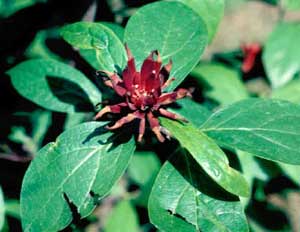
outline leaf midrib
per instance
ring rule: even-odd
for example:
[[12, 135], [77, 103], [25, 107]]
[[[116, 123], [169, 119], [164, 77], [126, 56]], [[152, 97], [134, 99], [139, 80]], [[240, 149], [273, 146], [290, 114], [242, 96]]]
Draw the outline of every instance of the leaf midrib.
[[[60, 189], [62, 192], [64, 184], [72, 177], [75, 172], [97, 152], [103, 148], [104, 146], [108, 146], [106, 145], [103, 146], [99, 146], [98, 149], [96, 149], [92, 151], [88, 154], [85, 157], [73, 170], [62, 182], [57, 188], [50, 196], [43, 206], [39, 210], [39, 212], [43, 211], [47, 207], [45, 207], [59, 191]], [[26, 227], [25, 231], [29, 231], [34, 221], [35, 222], [37, 218], [39, 216], [38, 212], [34, 218], [33, 216], [32, 222]], [[54, 146], [51, 147], [51, 150], [55, 151], [55, 143]], [[88, 149], [90, 148], [80, 148], [82, 149], [77, 149], [76, 151], [81, 150]], [[58, 150], [57, 154], [61, 154]], [[70, 151], [70, 152], [74, 152], [75, 151]]]

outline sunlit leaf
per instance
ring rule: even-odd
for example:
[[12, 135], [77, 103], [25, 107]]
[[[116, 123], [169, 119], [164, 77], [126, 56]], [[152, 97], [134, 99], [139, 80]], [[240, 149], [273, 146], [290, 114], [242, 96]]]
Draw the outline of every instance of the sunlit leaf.
[[118, 24], [110, 22], [99, 22], [103, 25], [107, 27], [112, 30], [119, 39], [121, 41], [123, 41], [124, 37], [124, 33], [125, 31], [123, 27]]
[[72, 213], [68, 204], [70, 202], [77, 207], [77, 211], [83, 217], [87, 216], [93, 209], [98, 200], [104, 197], [125, 171], [135, 147], [133, 139], [124, 141], [120, 140], [120, 135], [114, 135], [104, 129], [104, 123], [96, 122], [88, 122], [77, 126], [70, 129], [60, 135], [55, 142], [50, 143], [41, 149], [27, 171], [23, 181], [21, 195], [21, 208], [22, 224], [24, 231], [59, 231], [68, 225], [72, 220]]
[[8, 73], [11, 77], [12, 83], [15, 89], [24, 97], [43, 107], [53, 111], [65, 112], [88, 111], [93, 111], [95, 105], [101, 101], [101, 94], [94, 84], [90, 81], [79, 71], [72, 67], [57, 61], [49, 59], [33, 59], [21, 63], [8, 71]]
[[215, 34], [217, 30], [219, 24], [223, 16], [224, 12], [224, 0], [175, 0], [185, 4], [192, 8], [193, 10], [199, 14], [199, 15], [204, 21], [207, 27], [208, 33], [209, 41], [212, 41]]
[[126, 56], [124, 46], [120, 40], [117, 36], [112, 30], [105, 26], [100, 23], [86, 22], [79, 22], [72, 24], [68, 25], [62, 28], [61, 33], [64, 39], [73, 46], [80, 49], [80, 53], [91, 65], [91, 66], [97, 70], [118, 71], [118, 68], [124, 68], [126, 63]]
[[177, 79], [170, 85], [169, 90], [176, 88], [184, 79], [197, 63], [207, 43], [207, 30], [205, 24], [197, 14], [193, 10], [181, 3], [177, 2], [156, 2], [140, 8], [130, 19], [126, 25], [124, 39], [128, 45], [136, 59], [137, 66], [140, 67], [143, 60], [154, 50], [158, 50], [162, 57], [163, 62], [166, 63], [171, 59], [173, 60], [173, 67], [171, 71], [171, 76], [173, 76]]
[[204, 170], [211, 178], [226, 190], [231, 193], [245, 197], [249, 196], [249, 188], [247, 183], [243, 176], [237, 171], [229, 166], [229, 163], [227, 157], [214, 141], [208, 137], [198, 129], [189, 124], [183, 125], [177, 122], [166, 119], [161, 118], [162, 125], [169, 130], [172, 135], [179, 141], [182, 147], [187, 149], [195, 160]]
[[291, 23], [282, 23], [277, 26], [270, 36], [268, 40], [265, 45], [265, 48], [263, 54], [263, 62], [269, 79], [273, 87], [277, 88], [287, 83], [293, 78], [296, 73], [300, 71], [300, 64], [299, 60], [300, 48], [298, 43], [298, 39], [300, 35], [300, 23], [289, 22]]
[[192, 158], [184, 152], [177, 152], [171, 159], [164, 164], [154, 184], [149, 201], [149, 214], [151, 222], [159, 229], [163, 231], [198, 232], [198, 231], [209, 232], [237, 232], [247, 232], [248, 228], [245, 216], [241, 205], [237, 198], [228, 195], [205, 174], [202, 169]]
[[293, 164], [300, 164], [300, 152], [299, 148], [300, 142], [300, 106], [286, 101], [274, 100], [248, 99], [228, 106], [216, 112], [202, 125], [200, 129], [215, 140], [221, 145], [234, 149], [238, 149], [266, 159]]

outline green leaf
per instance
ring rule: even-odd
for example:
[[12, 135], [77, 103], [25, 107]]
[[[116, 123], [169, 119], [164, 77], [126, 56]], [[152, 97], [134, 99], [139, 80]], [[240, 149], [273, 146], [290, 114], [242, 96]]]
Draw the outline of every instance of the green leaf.
[[211, 112], [206, 108], [200, 104], [188, 98], [184, 98], [177, 101], [179, 107], [177, 108], [171, 108], [167, 109], [182, 116], [198, 128], [201, 125], [208, 119], [211, 114]]
[[265, 2], [272, 5], [277, 5], [280, 0], [262, 0]]
[[208, 32], [208, 37], [210, 42], [212, 41], [215, 34], [217, 30], [219, 24], [223, 16], [224, 12], [224, 0], [217, 0], [213, 1], [209, 0], [175, 0], [185, 4], [192, 8], [195, 12], [197, 12], [202, 19], [203, 19], [206, 24], [206, 25]]
[[300, 8], [300, 0], [282, 0], [282, 5], [285, 9], [290, 10], [299, 10]]
[[98, 89], [79, 71], [67, 65], [57, 61], [48, 59], [35, 59], [26, 61], [9, 70], [8, 73], [11, 77], [12, 83], [15, 89], [24, 97], [43, 107], [53, 111], [64, 112], [87, 111], [93, 111], [93, 105], [95, 105], [101, 101], [101, 95]]
[[32, 5], [33, 5], [39, 1], [42, 1], [40, 0], [14, 0], [12, 1], [0, 0], [0, 16], [7, 17], [8, 17], [20, 10], [21, 10], [24, 8], [29, 7]]
[[149, 181], [151, 182], [155, 177], [159, 170], [161, 165], [160, 162], [155, 153], [148, 151], [146, 152], [135, 152], [135, 153], [132, 158], [130, 164], [128, 168], [128, 173], [131, 179], [137, 184], [141, 186], [146, 185]]
[[20, 218], [20, 204], [18, 200], [13, 199], [9, 199], [5, 201], [5, 211], [6, 215], [16, 218], [19, 220]]
[[293, 103], [277, 100], [248, 99], [228, 106], [216, 112], [201, 126], [201, 130], [220, 144], [233, 149], [238, 149], [261, 157], [267, 159], [275, 161], [280, 161], [292, 164], [300, 164], [300, 152], [299, 148], [300, 142], [300, 106]]
[[285, 85], [273, 91], [271, 97], [275, 99], [279, 99], [286, 100], [290, 101], [294, 103], [300, 104], [300, 93], [299, 95], [300, 89], [300, 79], [296, 79], [291, 81]]
[[5, 207], [3, 194], [1, 186], [0, 188], [0, 231], [1, 231], [4, 225], [5, 219]]
[[300, 166], [298, 165], [293, 165], [277, 162], [279, 163], [277, 163], [280, 168], [284, 173], [286, 175], [297, 184], [300, 185]]
[[[236, 153], [240, 162], [241, 168], [242, 168], [242, 172], [250, 187], [252, 189], [254, 181], [256, 178], [262, 180], [262, 181], [266, 181], [268, 180], [268, 176], [263, 169], [259, 164], [253, 155], [242, 151], [237, 151]], [[240, 198], [242, 205], [243, 205], [245, 209], [249, 203], [250, 199], [251, 201], [251, 196], [246, 198]]]
[[8, 137], [9, 137], [10, 140], [16, 143], [22, 144], [24, 150], [26, 150], [29, 154], [33, 156], [37, 153], [38, 149], [38, 145], [30, 136], [26, 134], [26, 131], [24, 127], [18, 127], [14, 126], [11, 128], [11, 132]]
[[123, 27], [118, 24], [110, 22], [101, 22], [101, 24], [107, 27], [112, 30], [119, 39], [121, 41], [123, 41], [124, 37], [124, 33], [125, 31]]
[[266, 181], [268, 177], [267, 175], [262, 169], [256, 161], [254, 156], [253, 155], [246, 152], [241, 151], [237, 151], [237, 155], [239, 159], [242, 169], [242, 171], [250, 186], [252, 187], [254, 179], [257, 178], [261, 180]]
[[275, 29], [270, 36], [265, 45], [265, 48], [263, 54], [263, 63], [267, 73], [267, 75], [273, 87], [277, 88], [289, 82], [300, 69], [299, 56], [300, 52], [300, 48], [298, 42], [298, 38], [300, 35], [300, 23], [280, 23]]
[[248, 93], [240, 77], [240, 73], [238, 71], [229, 68], [223, 65], [215, 63], [216, 64], [202, 64], [195, 67], [191, 73], [191, 75], [197, 79], [200, 83], [200, 84], [204, 86], [204, 94], [205, 96], [218, 102], [222, 105], [226, 105], [249, 97]]
[[47, 46], [47, 40], [50, 39], [58, 39], [60, 38], [59, 33], [59, 29], [57, 28], [50, 28], [46, 30], [42, 30], [38, 32], [37, 33], [35, 37], [27, 48], [25, 52], [26, 57], [31, 58], [40, 58], [53, 59], [60, 60], [62, 59]]
[[148, 205], [150, 221], [161, 231], [200, 232], [198, 231], [209, 232], [248, 232], [248, 227], [244, 213], [238, 198], [229, 195], [212, 181], [194, 161], [192, 157], [183, 152], [179, 152], [172, 156], [171, 160], [166, 162], [161, 169], [155, 182], [150, 196]]
[[105, 131], [103, 122], [88, 122], [72, 128], [63, 133], [57, 138], [56, 142], [50, 143], [40, 150], [36, 158], [32, 161], [23, 181], [21, 195], [21, 208], [22, 224], [24, 231], [59, 231], [68, 225], [72, 220], [72, 214], [68, 202], [72, 202], [77, 208], [78, 213], [83, 217], [87, 216], [93, 209], [97, 201], [105, 196], [125, 171], [135, 147], [135, 143], [133, 139], [127, 142], [119, 140], [120, 134], [114, 134]]
[[91, 115], [89, 115], [85, 113], [70, 113], [66, 115], [66, 119], [64, 125], [64, 130], [68, 129], [79, 124], [84, 122], [90, 120], [91, 117], [92, 119]]
[[32, 138], [35, 143], [39, 146], [41, 146], [48, 129], [51, 125], [52, 121], [52, 116], [51, 112], [47, 111], [45, 111], [37, 110], [33, 112], [31, 116], [32, 130]]
[[113, 208], [113, 212], [109, 216], [104, 228], [104, 232], [138, 232], [139, 230], [138, 218], [135, 209], [130, 202], [131, 201], [124, 200], [120, 202]]
[[173, 66], [171, 72], [171, 76], [173, 76], [177, 79], [169, 86], [168, 90], [172, 90], [179, 85], [198, 62], [203, 51], [207, 43], [207, 32], [205, 24], [195, 12], [183, 4], [178, 2], [157, 2], [155, 3], [149, 4], [139, 9], [129, 20], [125, 29], [124, 40], [128, 45], [136, 59], [137, 66], [140, 67], [144, 59], [154, 50], [158, 50], [162, 57], [163, 62], [167, 63], [169, 59], [173, 59]]
[[172, 120], [161, 118], [162, 125], [171, 132], [172, 135], [180, 142], [181, 146], [187, 149], [195, 160], [205, 171], [209, 176], [227, 191], [236, 195], [248, 197], [249, 193], [249, 187], [246, 181], [242, 175], [237, 171], [229, 166], [228, 160], [226, 156], [216, 143], [199, 130], [189, 124], [184, 125]]
[[118, 71], [118, 68], [124, 68], [126, 64], [126, 55], [124, 47], [122, 43], [112, 30], [105, 26], [99, 23], [87, 22], [79, 22], [72, 24], [68, 25], [62, 28], [61, 33], [62, 37], [70, 44], [75, 47], [81, 49], [80, 54], [90, 63], [93, 68], [110, 71]]
[[135, 152], [129, 165], [128, 169], [128, 173], [130, 178], [133, 182], [139, 186], [139, 192], [137, 196], [134, 200], [135, 204], [145, 207], [147, 207], [149, 195], [156, 176], [160, 169], [161, 165], [160, 161], [157, 156], [154, 152], [146, 151], [148, 152]]

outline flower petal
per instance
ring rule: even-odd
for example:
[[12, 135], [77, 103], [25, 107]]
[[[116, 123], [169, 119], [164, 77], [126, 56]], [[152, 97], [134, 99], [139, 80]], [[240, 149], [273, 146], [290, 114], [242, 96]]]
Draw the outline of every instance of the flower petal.
[[122, 108], [122, 107], [126, 107], [127, 105], [127, 103], [125, 102], [123, 102], [118, 104], [106, 106], [98, 112], [94, 118], [96, 120], [102, 117], [104, 114], [112, 112], [110, 113], [120, 113]]
[[155, 117], [154, 117], [153, 113], [150, 111], [147, 115], [148, 120], [151, 130], [153, 131], [157, 138], [160, 142], [164, 142], [165, 140], [165, 139], [162, 134], [160, 130], [161, 125], [160, 127], [159, 120]]
[[[141, 68], [140, 81], [141, 79], [141, 89], [143, 89], [147, 91], [151, 91], [152, 89], [156, 90], [159, 88], [160, 90], [161, 83], [159, 78], [159, 74], [161, 66], [161, 59], [158, 51], [153, 51], [145, 60]], [[154, 55], [157, 55], [157, 61], [154, 60]]]
[[139, 79], [138, 75], [140, 74], [136, 71], [135, 62], [135, 61], [129, 48], [126, 44], [125, 46], [126, 50], [128, 59], [127, 63], [127, 67], [125, 69], [122, 74], [123, 75], [123, 79], [125, 87], [127, 90], [132, 91], [132, 87], [134, 83], [133, 83], [135, 79]]
[[180, 120], [186, 122], [187, 122], [187, 120], [181, 116], [178, 115], [174, 113], [168, 111], [162, 108], [160, 108], [159, 111], [162, 116], [172, 119], [176, 120]]

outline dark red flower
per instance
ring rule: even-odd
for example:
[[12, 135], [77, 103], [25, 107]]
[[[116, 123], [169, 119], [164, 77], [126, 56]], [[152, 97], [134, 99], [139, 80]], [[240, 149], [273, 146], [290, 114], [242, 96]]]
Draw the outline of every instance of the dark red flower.
[[246, 73], [250, 72], [253, 67], [254, 67], [256, 58], [259, 53], [260, 53], [261, 49], [261, 47], [259, 43], [250, 43], [248, 44], [243, 44], [241, 47], [242, 50], [244, 55], [244, 58], [242, 66], [242, 70], [245, 74]]
[[142, 140], [144, 134], [147, 120], [151, 129], [155, 134], [161, 143], [165, 140], [164, 136], [162, 135], [166, 130], [160, 126], [159, 121], [157, 117], [158, 115], [177, 120], [185, 120], [178, 115], [168, 111], [164, 107], [169, 104], [174, 102], [179, 99], [191, 94], [185, 89], [179, 89], [176, 91], [168, 93], [163, 92], [175, 78], [169, 78], [170, 71], [172, 67], [172, 63], [171, 59], [167, 65], [163, 66], [160, 55], [158, 51], [153, 51], [145, 60], [142, 65], [140, 73], [136, 70], [135, 61], [128, 47], [126, 46], [126, 48], [128, 59], [127, 67], [122, 71], [122, 79], [115, 73], [105, 71], [101, 71], [108, 76], [104, 80], [104, 84], [114, 89], [116, 93], [124, 99], [124, 101], [114, 105], [105, 106], [95, 117], [95, 119], [100, 119], [105, 113], [120, 113], [122, 109], [126, 108], [131, 112], [114, 123], [116, 124], [106, 128], [111, 130], [119, 128], [125, 124], [130, 122], [136, 119], [140, 119], [139, 126], [139, 131], [138, 142]]

